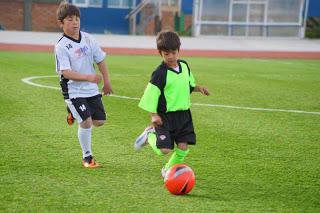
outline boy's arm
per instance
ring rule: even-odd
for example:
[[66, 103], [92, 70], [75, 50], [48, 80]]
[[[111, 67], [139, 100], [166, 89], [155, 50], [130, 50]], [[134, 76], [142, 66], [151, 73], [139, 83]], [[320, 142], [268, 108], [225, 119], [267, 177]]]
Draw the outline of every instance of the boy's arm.
[[210, 94], [208, 88], [203, 86], [197, 85], [195, 86], [193, 91], [198, 92], [200, 92], [204, 95], [209, 96]]
[[88, 81], [94, 83], [99, 83], [101, 80], [101, 76], [96, 74], [84, 74], [70, 70], [62, 70], [62, 75], [66, 78], [71, 80], [80, 81]]
[[108, 69], [106, 64], [104, 60], [100, 61], [102, 62], [97, 63], [100, 73], [101, 72], [103, 79], [103, 81], [104, 85], [102, 89], [102, 93], [106, 95], [112, 94], [113, 92], [110, 81]]
[[209, 96], [210, 94], [208, 88], [203, 86], [197, 85], [196, 85], [194, 77], [191, 71], [190, 71], [189, 75], [190, 74], [189, 78], [190, 82], [190, 87], [191, 91], [200, 92], [204, 95]]
[[161, 117], [156, 113], [150, 113], [151, 117], [151, 121], [154, 127], [161, 126], [163, 124], [162, 121]]

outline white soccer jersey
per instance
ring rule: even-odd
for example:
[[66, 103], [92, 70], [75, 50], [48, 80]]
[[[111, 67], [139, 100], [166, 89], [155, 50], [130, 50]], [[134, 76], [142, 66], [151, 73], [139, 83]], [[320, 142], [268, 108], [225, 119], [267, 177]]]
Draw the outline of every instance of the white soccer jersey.
[[94, 66], [94, 62], [98, 63], [104, 60], [106, 54], [102, 50], [96, 41], [87, 33], [80, 31], [80, 36], [78, 41], [64, 34], [62, 38], [58, 42], [55, 47], [56, 68], [56, 72], [60, 75], [60, 83], [65, 100], [80, 97], [91, 97], [99, 94], [99, 89], [97, 84], [85, 81], [77, 81], [66, 79], [63, 75], [63, 70], [71, 70], [76, 72], [89, 74], [96, 73]]

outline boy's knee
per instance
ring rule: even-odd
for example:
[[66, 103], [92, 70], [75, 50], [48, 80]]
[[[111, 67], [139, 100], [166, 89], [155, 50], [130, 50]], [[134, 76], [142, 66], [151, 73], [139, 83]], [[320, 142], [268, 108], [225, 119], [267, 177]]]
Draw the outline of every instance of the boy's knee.
[[93, 120], [93, 125], [97, 127], [104, 125], [105, 121], [106, 120]]
[[167, 154], [171, 152], [171, 149], [163, 148], [161, 149], [160, 150], [162, 154]]
[[178, 143], [177, 146], [180, 150], [187, 150], [188, 148], [188, 144], [186, 143]]
[[83, 128], [88, 129], [86, 128], [91, 128], [93, 123], [92, 124], [92, 120], [90, 116], [89, 118], [88, 118], [80, 123], [80, 127]]

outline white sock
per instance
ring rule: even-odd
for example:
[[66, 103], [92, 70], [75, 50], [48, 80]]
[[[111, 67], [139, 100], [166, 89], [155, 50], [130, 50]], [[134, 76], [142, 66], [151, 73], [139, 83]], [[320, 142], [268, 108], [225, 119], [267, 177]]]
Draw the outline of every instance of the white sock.
[[91, 142], [91, 132], [92, 128], [84, 129], [79, 126], [78, 131], [78, 136], [79, 142], [81, 146], [83, 155], [83, 159], [84, 158], [88, 156], [92, 155]]

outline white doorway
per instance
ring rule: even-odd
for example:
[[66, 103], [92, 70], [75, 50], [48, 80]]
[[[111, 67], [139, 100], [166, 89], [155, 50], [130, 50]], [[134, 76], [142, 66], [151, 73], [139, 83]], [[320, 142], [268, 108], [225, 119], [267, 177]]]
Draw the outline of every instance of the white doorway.
[[229, 22], [232, 23], [229, 28], [229, 35], [234, 36], [266, 36], [266, 32], [267, 8], [267, 1], [246, 1], [232, 0], [230, 3], [230, 9]]

